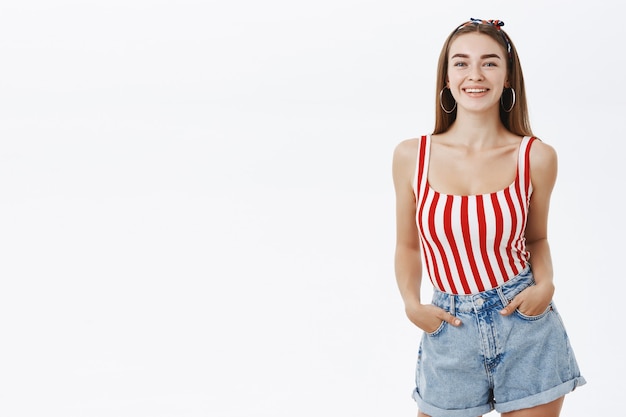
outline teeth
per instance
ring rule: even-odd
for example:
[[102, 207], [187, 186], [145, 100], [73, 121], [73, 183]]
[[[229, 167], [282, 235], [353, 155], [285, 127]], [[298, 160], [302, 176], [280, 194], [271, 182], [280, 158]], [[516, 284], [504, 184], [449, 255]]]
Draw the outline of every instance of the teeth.
[[488, 90], [484, 89], [466, 89], [465, 91], [469, 93], [480, 93], [485, 92]]

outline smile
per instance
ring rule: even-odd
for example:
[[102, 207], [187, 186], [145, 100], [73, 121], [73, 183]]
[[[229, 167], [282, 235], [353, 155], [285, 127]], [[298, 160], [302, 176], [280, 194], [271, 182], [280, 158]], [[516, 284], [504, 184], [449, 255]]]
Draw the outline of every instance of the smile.
[[483, 93], [488, 91], [488, 89], [487, 89], [470, 88], [463, 90], [468, 93]]

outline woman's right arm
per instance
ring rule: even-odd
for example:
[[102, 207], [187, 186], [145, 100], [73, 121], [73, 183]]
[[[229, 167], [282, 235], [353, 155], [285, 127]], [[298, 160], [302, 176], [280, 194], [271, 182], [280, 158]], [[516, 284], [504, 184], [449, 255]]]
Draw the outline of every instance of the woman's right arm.
[[404, 302], [406, 314], [410, 321], [426, 332], [434, 332], [444, 320], [455, 326], [461, 325], [460, 320], [438, 307], [428, 304], [422, 304], [420, 298], [422, 275], [421, 250], [416, 221], [416, 203], [413, 188], [413, 177], [415, 173], [418, 139], [409, 139], [398, 144], [394, 151], [392, 169], [394, 186], [396, 198], [396, 230], [395, 271], [397, 284]]

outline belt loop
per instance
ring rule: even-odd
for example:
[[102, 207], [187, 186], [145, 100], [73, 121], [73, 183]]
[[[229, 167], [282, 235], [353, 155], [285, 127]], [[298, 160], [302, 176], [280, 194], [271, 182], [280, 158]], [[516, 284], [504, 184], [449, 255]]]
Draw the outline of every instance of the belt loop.
[[455, 316], [455, 295], [451, 295], [449, 296], [450, 300], [450, 314], [454, 316]]
[[503, 292], [501, 287], [497, 287], [496, 290], [503, 305], [503, 306], [507, 306], [510, 302], [505, 296]]

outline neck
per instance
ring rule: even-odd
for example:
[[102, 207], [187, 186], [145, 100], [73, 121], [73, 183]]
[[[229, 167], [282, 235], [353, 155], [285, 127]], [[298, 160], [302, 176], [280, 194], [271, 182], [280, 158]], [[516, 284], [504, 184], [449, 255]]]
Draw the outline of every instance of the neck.
[[483, 114], [485, 113], [478, 114], [460, 111], [455, 121], [446, 133], [454, 137], [456, 142], [471, 147], [480, 148], [492, 145], [509, 133], [500, 120], [499, 114]]

